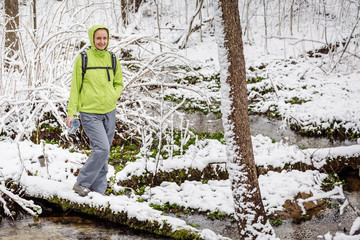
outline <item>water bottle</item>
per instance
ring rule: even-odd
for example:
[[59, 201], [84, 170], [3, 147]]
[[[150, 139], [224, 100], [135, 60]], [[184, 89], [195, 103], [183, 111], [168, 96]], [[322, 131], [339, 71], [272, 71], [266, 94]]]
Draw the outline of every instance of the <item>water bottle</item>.
[[75, 134], [77, 130], [80, 126], [80, 120], [76, 118], [72, 120], [71, 121], [71, 125], [69, 130], [68, 131], [69, 134]]

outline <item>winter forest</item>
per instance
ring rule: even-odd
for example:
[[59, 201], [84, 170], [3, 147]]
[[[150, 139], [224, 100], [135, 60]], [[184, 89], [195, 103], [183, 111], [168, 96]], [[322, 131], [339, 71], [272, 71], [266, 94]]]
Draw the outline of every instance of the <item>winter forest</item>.
[[[360, 1], [348, 0], [45, 0], [2, 0], [0, 4], [0, 215], [0, 239], [82, 239], [300, 239], [352, 240], [360, 238], [360, 27]], [[91, 153], [90, 142], [82, 127], [74, 134], [70, 134], [65, 122], [75, 59], [83, 51], [90, 48], [88, 29], [95, 24], [105, 25], [110, 31], [108, 49], [120, 60], [123, 76], [124, 88], [116, 107], [116, 129], [108, 160], [107, 189], [104, 195], [92, 191], [85, 197], [78, 196], [72, 189], [80, 170]], [[53, 219], [64, 219], [70, 216], [82, 218], [75, 230], [68, 224], [53, 232], [47, 228], [57, 226]], [[90, 224], [87, 219], [94, 219], [96, 227]], [[85, 225], [89, 230], [80, 230]], [[125, 227], [127, 232], [118, 232]]]

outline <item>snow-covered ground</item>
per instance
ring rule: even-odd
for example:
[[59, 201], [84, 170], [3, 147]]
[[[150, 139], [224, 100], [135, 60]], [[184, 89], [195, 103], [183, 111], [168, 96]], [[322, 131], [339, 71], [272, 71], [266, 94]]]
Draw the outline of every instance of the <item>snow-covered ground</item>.
[[[2, 154], [0, 164], [2, 179], [18, 179], [29, 194], [47, 197], [55, 196], [75, 202], [86, 203], [95, 206], [109, 205], [114, 212], [125, 211], [131, 216], [141, 219], [155, 220], [160, 217], [172, 224], [176, 228], [186, 226], [185, 222], [161, 215], [161, 212], [151, 209], [148, 204], [151, 203], [159, 205], [170, 204], [175, 204], [181, 207], [207, 212], [221, 212], [231, 215], [234, 211], [233, 203], [229, 181], [225, 180], [217, 181], [213, 180], [206, 183], [194, 181], [186, 181], [180, 185], [173, 182], [164, 182], [160, 185], [151, 189], [148, 187], [143, 195], [139, 196], [132, 193], [130, 197], [111, 195], [106, 197], [92, 192], [87, 198], [80, 197], [71, 190], [76, 178], [73, 173], [86, 161], [86, 154], [74, 153], [47, 143], [44, 147], [28, 141], [16, 142], [9, 140], [0, 141], [0, 150]], [[342, 192], [337, 190], [329, 194], [324, 192], [320, 187], [322, 181], [327, 175], [316, 170], [303, 172], [295, 170], [291, 171], [285, 171], [279, 172], [270, 171], [264, 175], [259, 175], [259, 182], [265, 209], [269, 214], [282, 209], [286, 200], [292, 200], [299, 192], [312, 193], [314, 199], [341, 197]], [[253, 138], [254, 151], [256, 163], [263, 166], [282, 166], [286, 164], [299, 162], [310, 163], [310, 156], [314, 150], [302, 150], [296, 147], [281, 143], [274, 143], [267, 137], [259, 135]], [[203, 169], [207, 164], [215, 162], [219, 164], [226, 161], [225, 146], [216, 140], [205, 140], [192, 147], [182, 156], [178, 156], [171, 159], [164, 160], [160, 167], [161, 171], [170, 171], [176, 169], [191, 168]], [[145, 163], [148, 171], [153, 172], [156, 164], [150, 159], [146, 160], [141, 158], [135, 162], [131, 162], [120, 172], [114, 175], [115, 171], [111, 166], [108, 178], [114, 177], [118, 180], [124, 180], [131, 178], [132, 174], [139, 175], [145, 172]], [[347, 147], [341, 147], [332, 149], [337, 155], [360, 156], [360, 144]], [[315, 161], [319, 161], [318, 166], [321, 166], [322, 157], [335, 156], [329, 149], [323, 149]], [[44, 167], [41, 167], [38, 157], [44, 153], [47, 157], [47, 162]], [[113, 188], [118, 191], [123, 188], [115, 184]], [[145, 201], [141, 203], [137, 201], [140, 197]]]

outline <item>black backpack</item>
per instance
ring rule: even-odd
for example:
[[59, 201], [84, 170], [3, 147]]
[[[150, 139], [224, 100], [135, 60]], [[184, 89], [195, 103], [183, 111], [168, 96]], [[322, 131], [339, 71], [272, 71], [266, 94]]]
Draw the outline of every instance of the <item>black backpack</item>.
[[86, 51], [87, 50], [85, 50], [81, 52], [82, 62], [82, 79], [84, 79], [84, 75], [85, 75], [87, 69], [107, 69], [108, 81], [110, 81], [109, 69], [112, 69], [115, 77], [116, 67], [116, 63], [117, 65], [116, 58], [115, 54], [109, 51], [109, 52], [111, 55], [111, 61], [112, 67], [87, 67], [88, 61], [88, 57]]

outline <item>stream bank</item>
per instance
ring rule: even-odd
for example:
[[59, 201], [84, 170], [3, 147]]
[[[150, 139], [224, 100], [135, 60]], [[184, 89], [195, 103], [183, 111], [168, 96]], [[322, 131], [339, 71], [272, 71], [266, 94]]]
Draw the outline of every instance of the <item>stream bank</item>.
[[[270, 119], [264, 116], [260, 115], [249, 115], [250, 126], [250, 130], [252, 137], [261, 134], [267, 136], [276, 141], [282, 141], [291, 145], [297, 145], [300, 149], [307, 148], [325, 148], [343, 146], [348, 146], [353, 145], [358, 143], [354, 140], [350, 141], [351, 140], [339, 141], [331, 140], [324, 137], [308, 137], [297, 134], [288, 127], [283, 126], [283, 121], [276, 119]], [[215, 114], [211, 113], [206, 115], [199, 113], [181, 113], [184, 114], [184, 119], [188, 120], [190, 128], [198, 132], [207, 132], [214, 133], [223, 131], [222, 120], [217, 118]]]
[[[74, 212], [67, 212], [55, 211], [50, 214], [46, 213], [38, 218], [27, 217], [13, 222], [4, 219], [0, 224], [0, 239], [4, 240], [27, 239], [89, 239], [135, 240], [157, 240], [173, 239], [156, 235], [146, 232], [134, 230], [125, 226], [102, 220], [89, 215], [85, 215]], [[345, 210], [343, 215], [339, 215], [339, 210], [335, 208], [327, 208], [319, 214], [306, 221], [296, 224], [291, 219], [283, 221], [281, 225], [274, 228], [277, 237], [284, 240], [324, 239], [323, 236], [329, 232], [333, 234], [337, 232], [343, 232], [348, 234], [352, 224], [357, 217], [356, 212], [349, 208]], [[237, 239], [238, 233], [236, 223], [229, 218], [222, 220], [210, 220], [206, 216], [194, 214], [192, 215], [182, 215], [177, 217], [189, 223], [196, 224], [198, 229], [210, 229], [225, 237], [233, 239]], [[347, 197], [353, 206], [360, 208], [360, 193], [357, 192], [347, 193]]]
[[94, 216], [88, 215], [73, 211], [64, 211], [58, 206], [49, 202], [39, 199], [32, 198], [32, 200], [41, 205], [43, 209], [43, 213], [37, 218], [25, 215], [14, 221], [10, 219], [3, 219], [0, 223], [0, 240], [18, 240], [22, 239], [59, 240], [78, 239], [121, 240], [165, 240], [170, 238], [131, 228], [127, 226], [100, 219]]
[[40, 217], [35, 219], [29, 216], [14, 222], [5, 219], [0, 225], [0, 239], [5, 240], [35, 239], [44, 240], [50, 240], [86, 239], [127, 240], [155, 240], [162, 239], [160, 240], [170, 239], [146, 232], [137, 231], [121, 225], [116, 225], [110, 222], [106, 222], [89, 216], [68, 216], [62, 214], [52, 217]]

